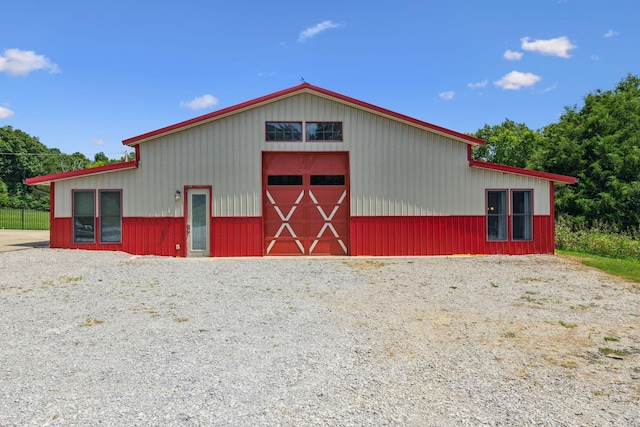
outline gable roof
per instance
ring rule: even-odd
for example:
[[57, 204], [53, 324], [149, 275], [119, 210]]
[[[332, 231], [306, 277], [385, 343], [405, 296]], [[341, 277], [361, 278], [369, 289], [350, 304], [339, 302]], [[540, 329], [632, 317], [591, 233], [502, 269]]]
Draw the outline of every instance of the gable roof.
[[339, 102], [343, 104], [435, 133], [468, 144], [469, 154], [469, 166], [473, 167], [538, 178], [559, 183], [574, 184], [577, 178], [562, 175], [485, 162], [470, 159], [470, 147], [485, 144], [483, 140], [407, 116], [306, 83], [296, 86], [248, 101], [203, 115], [124, 140], [123, 144], [136, 148], [136, 160], [91, 168], [58, 173], [25, 179], [28, 185], [48, 185], [52, 182], [86, 176], [137, 168], [140, 160], [139, 144], [163, 136], [216, 120], [289, 97], [303, 93], [309, 93]]
[[124, 145], [133, 146], [149, 140], [219, 119], [299, 94], [308, 93], [332, 100], [343, 104], [416, 127], [420, 128], [475, 146], [484, 144], [483, 140], [429, 123], [349, 97], [315, 86], [305, 82], [299, 85], [248, 101], [203, 115], [127, 139], [123, 140]]

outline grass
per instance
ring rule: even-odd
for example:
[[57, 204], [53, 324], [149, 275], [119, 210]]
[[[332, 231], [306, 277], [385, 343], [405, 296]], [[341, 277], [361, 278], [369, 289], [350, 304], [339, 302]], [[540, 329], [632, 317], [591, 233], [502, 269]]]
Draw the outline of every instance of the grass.
[[558, 324], [566, 328], [567, 328], [571, 329], [576, 327], [579, 326], [575, 323], [570, 322], [566, 322], [561, 320], [561, 321], [558, 322]]
[[581, 263], [584, 265], [596, 268], [609, 274], [629, 280], [640, 283], [640, 261], [635, 260], [610, 258], [596, 255], [587, 254], [579, 252], [562, 250], [556, 250], [556, 254], [570, 256], [579, 258]]
[[603, 347], [599, 348], [599, 350], [602, 354], [607, 355], [612, 355], [610, 354], [616, 355], [621, 357], [623, 356], [627, 356], [629, 353], [625, 351], [621, 350], [612, 349], [607, 347]]
[[0, 229], [12, 229], [35, 230], [48, 230], [50, 217], [49, 212], [45, 211], [25, 210], [0, 208]]

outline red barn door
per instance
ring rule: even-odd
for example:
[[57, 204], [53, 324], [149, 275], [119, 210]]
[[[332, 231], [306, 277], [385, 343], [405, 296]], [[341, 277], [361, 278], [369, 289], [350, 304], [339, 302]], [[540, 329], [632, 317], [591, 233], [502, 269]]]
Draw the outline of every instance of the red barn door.
[[349, 240], [348, 153], [277, 153], [263, 153], [263, 189], [264, 255], [349, 255]]

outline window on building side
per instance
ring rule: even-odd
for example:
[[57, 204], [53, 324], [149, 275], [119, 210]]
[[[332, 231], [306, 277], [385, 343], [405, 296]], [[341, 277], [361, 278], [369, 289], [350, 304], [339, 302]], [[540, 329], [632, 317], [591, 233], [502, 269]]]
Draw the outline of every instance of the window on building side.
[[338, 185], [342, 186], [345, 185], [345, 175], [310, 175], [310, 185]]
[[342, 128], [342, 122], [306, 122], [306, 141], [343, 141]]
[[266, 141], [282, 141], [286, 142], [295, 141], [302, 141], [302, 122], [266, 122]]
[[302, 175], [269, 175], [267, 178], [267, 184], [276, 186], [289, 185], [302, 185]]
[[73, 193], [73, 239], [74, 243], [91, 243], [95, 241], [95, 191], [91, 190], [75, 190]]
[[100, 242], [109, 243], [117, 243], [121, 242], [122, 234], [122, 225], [121, 194], [121, 190], [100, 190], [99, 195], [100, 221]]
[[487, 193], [487, 240], [507, 240], [507, 190], [488, 190]]
[[512, 216], [512, 240], [532, 240], [532, 190], [512, 190], [511, 196]]

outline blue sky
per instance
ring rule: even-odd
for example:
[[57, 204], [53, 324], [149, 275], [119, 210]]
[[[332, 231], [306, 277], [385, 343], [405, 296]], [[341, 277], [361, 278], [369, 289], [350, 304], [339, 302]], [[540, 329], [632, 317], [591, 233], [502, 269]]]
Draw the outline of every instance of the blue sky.
[[640, 5], [636, 0], [539, 0], [528, 2], [514, 0], [382, 1], [197, 1], [193, 0], [144, 2], [113, 0], [107, 1], [0, 0], [3, 18], [0, 34], [0, 126], [9, 125], [39, 138], [45, 144], [68, 153], [79, 151], [90, 157], [101, 151], [114, 158], [125, 150], [124, 139], [299, 84], [302, 77], [312, 84], [460, 132], [474, 132], [486, 124], [497, 125], [507, 118], [536, 129], [557, 121], [565, 106], [580, 105], [585, 95], [597, 89], [611, 89], [629, 73], [640, 75], [640, 27], [637, 23]]

